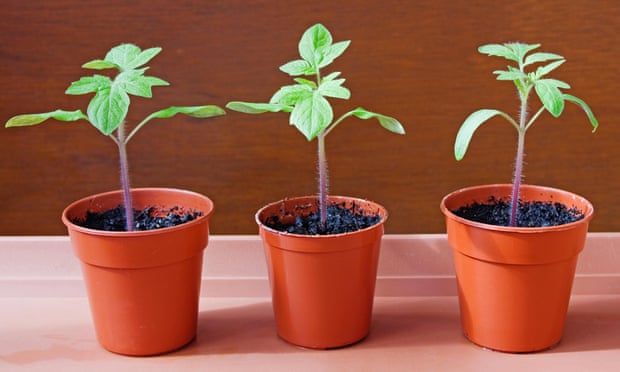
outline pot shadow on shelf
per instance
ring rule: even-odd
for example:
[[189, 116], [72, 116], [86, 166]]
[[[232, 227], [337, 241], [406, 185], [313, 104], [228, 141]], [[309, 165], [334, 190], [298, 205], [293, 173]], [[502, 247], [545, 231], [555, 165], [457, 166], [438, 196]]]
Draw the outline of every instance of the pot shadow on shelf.
[[447, 297], [443, 298], [384, 298], [376, 300], [369, 335], [361, 341], [345, 347], [325, 350], [305, 348], [291, 344], [278, 337], [270, 300], [243, 305], [234, 306], [211, 310], [200, 311], [197, 338], [184, 348], [172, 354], [176, 355], [199, 355], [250, 354], [255, 353], [272, 354], [310, 352], [334, 352], [338, 350], [353, 351], [383, 348], [416, 347], [424, 348], [457, 344], [467, 344], [467, 340], [461, 334], [456, 298]]
[[196, 355], [266, 353], [283, 353], [294, 351], [288, 344], [277, 336], [270, 300], [241, 305], [236, 305], [210, 310], [202, 310], [198, 316], [198, 322], [197, 335], [194, 341], [181, 350], [177, 351], [174, 355]]
[[367, 338], [358, 347], [371, 349], [378, 348], [434, 348], [442, 346], [466, 344], [467, 340], [462, 335], [456, 298], [450, 297], [420, 297], [407, 299], [391, 298], [376, 302], [370, 332]]
[[[45, 362], [68, 360], [74, 362], [85, 362], [105, 359], [109, 353], [98, 345], [92, 325], [88, 323], [81, 324], [65, 324], [61, 326], [53, 325], [14, 332], [3, 332], [2, 337], [12, 341], [10, 346], [6, 343], [7, 349], [0, 351], [0, 370], [3, 370], [3, 365], [9, 365], [17, 368]], [[6, 341], [0, 339], [0, 344]]]
[[593, 351], [599, 351], [620, 349], [620, 296], [578, 296], [571, 299], [571, 303], [569, 307], [563, 338], [559, 344], [546, 352], [553, 353], [559, 353]]

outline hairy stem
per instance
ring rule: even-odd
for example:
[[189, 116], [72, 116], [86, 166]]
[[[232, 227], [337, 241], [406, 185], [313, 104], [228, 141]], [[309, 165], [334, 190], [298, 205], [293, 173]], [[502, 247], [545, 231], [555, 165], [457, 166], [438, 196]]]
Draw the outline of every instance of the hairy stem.
[[[317, 135], [318, 149], [318, 158], [319, 188], [319, 194], [320, 230], [324, 233], [327, 229], [327, 197], [328, 191], [327, 158], [325, 148], [325, 137], [329, 131], [324, 129]], [[322, 81], [319, 67], [316, 70], [316, 84], [320, 87]]]
[[327, 164], [327, 160], [325, 148], [325, 133], [323, 132], [317, 136], [318, 144], [318, 160], [319, 182], [319, 199], [320, 221], [321, 230], [325, 231], [327, 222], [327, 209], [328, 185]]
[[527, 98], [530, 91], [526, 91], [521, 97], [521, 102], [518, 133], [518, 139], [517, 152], [515, 162], [515, 171], [514, 175], [511, 199], [510, 221], [509, 225], [513, 227], [517, 226], [517, 219], [521, 181], [523, 176], [524, 151], [525, 145], [525, 136], [527, 128], [526, 124], [527, 118]]
[[121, 124], [118, 128], [117, 133], [118, 137], [116, 142], [119, 149], [120, 170], [121, 178], [121, 183], [123, 194], [126, 222], [126, 231], [134, 231], [133, 212], [133, 204], [130, 187], [128, 165], [126, 146], [126, 141], [124, 130], [124, 125]]
[[519, 202], [519, 193], [521, 181], [522, 180], [523, 168], [525, 131], [520, 130], [518, 136], [518, 140], [517, 153], [515, 163], [515, 170], [513, 182], [511, 201], [510, 222], [510, 226], [516, 226], [517, 221], [517, 217]]

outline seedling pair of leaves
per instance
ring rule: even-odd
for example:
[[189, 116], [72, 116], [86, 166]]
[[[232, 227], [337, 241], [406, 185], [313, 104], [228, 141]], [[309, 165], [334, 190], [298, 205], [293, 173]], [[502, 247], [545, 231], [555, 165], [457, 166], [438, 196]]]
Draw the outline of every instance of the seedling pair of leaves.
[[144, 75], [147, 68], [143, 66], [163, 50], [158, 47], [143, 50], [132, 44], [122, 44], [111, 49], [102, 60], [95, 60], [85, 63], [82, 67], [86, 69], [98, 70], [115, 69], [118, 73], [113, 80], [107, 76], [96, 74], [81, 78], [70, 85], [65, 93], [71, 95], [78, 95], [94, 93], [94, 97], [90, 101], [85, 115], [81, 110], [69, 111], [61, 109], [44, 113], [18, 115], [8, 120], [5, 127], [29, 126], [39, 124], [49, 119], [70, 122], [85, 119], [106, 136], [110, 137], [118, 146], [120, 162], [121, 178], [128, 231], [133, 230], [133, 206], [130, 190], [126, 146], [129, 141], [146, 123], [156, 118], [170, 118], [178, 114], [182, 114], [197, 118], [206, 118], [226, 114], [223, 109], [214, 105], [190, 106], [173, 106], [154, 112], [138, 123], [128, 135], [126, 134], [125, 121], [130, 104], [130, 95], [148, 98], [152, 98], [152, 87], [170, 85], [165, 81], [156, 77]]
[[[540, 44], [507, 43], [503, 44], [490, 44], [479, 47], [478, 51], [483, 54], [500, 57], [516, 63], [516, 67], [509, 65], [506, 70], [493, 71], [497, 76], [497, 80], [512, 81], [517, 89], [520, 100], [520, 112], [518, 120], [499, 110], [491, 109], [481, 109], [474, 112], [467, 117], [461, 126], [456, 137], [454, 149], [455, 158], [460, 161], [465, 155], [474, 132], [483, 124], [495, 116], [500, 116], [507, 120], [518, 132], [518, 142], [512, 193], [511, 198], [511, 209], [510, 226], [515, 226], [517, 218], [520, 184], [522, 179], [525, 137], [526, 132], [540, 115], [546, 111], [556, 118], [560, 116], [564, 110], [566, 102], [574, 103], [583, 109], [595, 131], [599, 124], [590, 107], [581, 99], [569, 94], [564, 93], [561, 89], [570, 89], [569, 84], [559, 80], [548, 77], [549, 73], [555, 70], [565, 62], [565, 58], [557, 54], [542, 52], [529, 53], [539, 48]], [[527, 115], [529, 98], [533, 89], [541, 102], [541, 107], [528, 119]], [[526, 67], [542, 63], [546, 63], [532, 71], [526, 71]]]
[[[334, 113], [328, 98], [349, 99], [351, 94], [349, 89], [343, 86], [345, 79], [340, 77], [341, 72], [332, 72], [323, 76], [320, 70], [328, 66], [348, 48], [350, 41], [333, 42], [332, 36], [328, 29], [321, 24], [315, 24], [304, 32], [298, 44], [298, 51], [301, 58], [286, 63], [279, 67], [281, 71], [293, 77], [295, 84], [283, 86], [273, 95], [268, 103], [256, 103], [236, 101], [230, 102], [225, 107], [237, 111], [252, 114], [258, 114], [268, 112], [280, 112], [290, 113], [289, 123], [295, 126], [309, 142], [317, 138], [318, 146], [319, 189], [319, 207], [321, 214], [320, 221], [324, 228], [327, 217], [327, 162], [325, 150], [325, 137], [340, 123], [345, 119], [352, 116], [361, 119], [376, 119], [383, 128], [398, 134], [404, 134], [405, 130], [399, 121], [392, 117], [367, 110], [361, 107], [356, 108], [343, 114], [334, 121]], [[314, 80], [307, 79], [303, 76], [313, 76]]]

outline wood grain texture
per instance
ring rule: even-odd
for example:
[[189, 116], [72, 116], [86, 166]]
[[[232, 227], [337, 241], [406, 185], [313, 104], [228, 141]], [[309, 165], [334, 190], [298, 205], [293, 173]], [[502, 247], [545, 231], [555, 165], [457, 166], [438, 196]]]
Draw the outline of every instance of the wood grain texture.
[[[407, 131], [406, 137], [390, 134], [371, 122], [348, 120], [327, 138], [331, 193], [365, 197], [382, 203], [390, 212], [387, 233], [443, 233], [443, 219], [438, 207], [441, 198], [454, 189], [480, 183], [510, 182], [516, 141], [514, 129], [498, 120], [480, 128], [464, 161], [457, 163], [451, 154], [455, 134], [464, 117], [477, 108], [496, 108], [517, 113], [517, 95], [510, 83], [496, 81], [491, 71], [505, 67], [505, 62], [476, 53], [477, 46], [492, 42], [519, 41], [543, 44], [543, 50], [564, 55], [568, 61], [555, 76], [572, 84], [571, 93], [588, 101], [602, 124], [594, 135], [584, 115], [574, 106], [569, 106], [559, 121], [544, 115], [527, 135], [525, 182], [555, 186], [582, 194], [593, 202], [596, 212], [591, 231], [620, 231], [620, 221], [614, 213], [620, 194], [618, 127], [615, 123], [619, 108], [615, 91], [620, 49], [615, 32], [620, 26], [620, 3], [615, 0], [586, 1], [518, 0], [507, 2], [474, 0], [290, 1], [285, 3], [265, 0], [178, 1], [150, 0], [85, 2], [74, 0], [38, 1], [4, 0], [0, 25], [0, 75], [4, 81], [0, 94], [0, 120], [28, 112], [84, 108], [89, 97], [64, 96], [65, 87], [85, 73], [80, 64], [102, 56], [112, 46], [128, 41], [143, 47], [162, 46], [164, 51], [152, 61], [150, 73], [171, 82], [171, 86], [155, 88], [153, 100], [134, 99], [128, 120], [133, 123], [155, 109], [179, 104], [225, 104], [232, 100], [264, 101], [290, 79], [276, 68], [297, 56], [297, 43], [302, 32], [317, 21], [327, 25], [336, 41], [350, 39], [352, 44], [331, 70], [342, 71], [353, 94], [350, 101], [336, 104], [337, 113], [358, 106], [400, 118]], [[132, 140], [129, 150], [133, 187], [168, 186], [192, 189], [210, 196], [216, 204], [211, 231], [218, 234], [255, 234], [254, 213], [261, 205], [284, 197], [316, 193], [315, 143], [309, 143], [289, 125], [287, 116], [275, 114], [252, 116], [231, 112], [227, 116], [205, 121], [186, 118], [151, 123]], [[89, 194], [119, 188], [116, 146], [85, 123], [49, 123], [36, 128], [16, 128], [1, 130], [0, 200], [4, 210], [0, 217], [0, 235], [65, 234], [59, 215], [67, 203]]]

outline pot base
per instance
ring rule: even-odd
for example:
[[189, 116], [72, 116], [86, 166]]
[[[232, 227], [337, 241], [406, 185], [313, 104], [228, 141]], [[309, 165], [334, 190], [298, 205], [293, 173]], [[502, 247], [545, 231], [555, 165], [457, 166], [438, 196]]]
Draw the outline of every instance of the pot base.
[[122, 356], [133, 357], [152, 357], [161, 356], [174, 353], [183, 349], [193, 343], [196, 339], [196, 334], [194, 334], [192, 338], [188, 341], [173, 348], [167, 348], [166, 350], [159, 352], [139, 352], [135, 353], [126, 351], [127, 350], [121, 349], [117, 350], [113, 348], [109, 348], [105, 345], [100, 342], [101, 347], [102, 347], [107, 351], [114, 354]]
[[286, 339], [279, 334], [278, 333], [278, 337], [283, 341], [291, 345], [303, 350], [336, 350], [348, 348], [361, 343], [369, 336], [369, 332], [360, 339], [353, 342], [337, 346], [325, 347], [313, 347], [301, 345], [297, 344]]
[[515, 351], [498, 349], [494, 349], [477, 343], [466, 335], [464, 332], [463, 336], [470, 342], [481, 349], [487, 351], [492, 352], [512, 354], [532, 354], [542, 352], [544, 352], [555, 349], [557, 347], [561, 344], [561, 340], [554, 344], [550, 346], [543, 349], [538, 350], [526, 351]]

